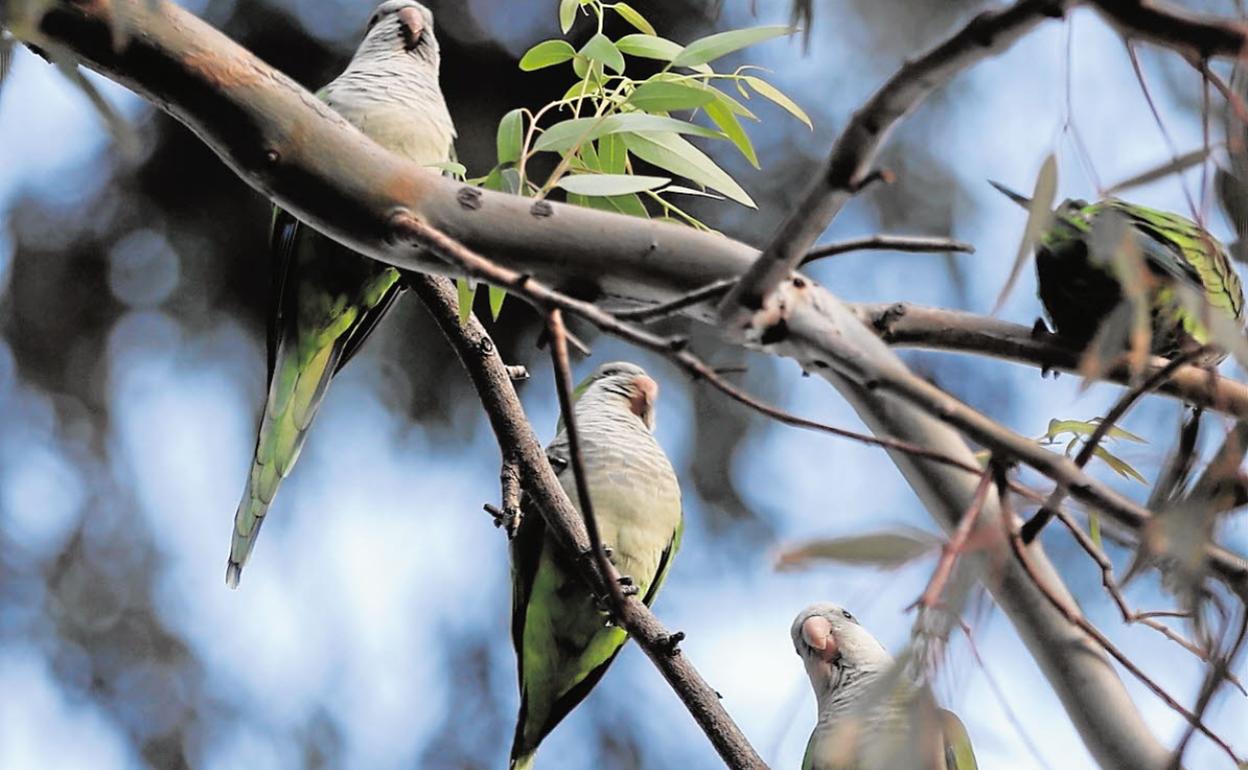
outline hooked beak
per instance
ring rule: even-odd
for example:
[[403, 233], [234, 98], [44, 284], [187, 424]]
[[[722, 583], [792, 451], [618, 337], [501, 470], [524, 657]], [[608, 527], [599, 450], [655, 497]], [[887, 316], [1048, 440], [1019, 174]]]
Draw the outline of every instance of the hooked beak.
[[1027, 210], [1030, 206], [1032, 200], [1016, 192], [993, 180], [988, 180], [993, 187], [1020, 206]]
[[404, 39], [404, 49], [410, 51], [416, 48], [425, 32], [424, 21], [417, 9], [412, 7], [405, 7], [398, 12], [399, 21]]
[[654, 430], [654, 406], [658, 396], [659, 386], [657, 382], [649, 376], [642, 375], [635, 378], [632, 383], [633, 391], [629, 401], [630, 411], [642, 419], [649, 429]]
[[840, 658], [840, 653], [837, 641], [832, 632], [832, 625], [827, 619], [819, 616], [811, 616], [804, 621], [801, 630], [802, 636], [807, 645], [818, 653], [819, 659], [826, 663], [832, 663]]

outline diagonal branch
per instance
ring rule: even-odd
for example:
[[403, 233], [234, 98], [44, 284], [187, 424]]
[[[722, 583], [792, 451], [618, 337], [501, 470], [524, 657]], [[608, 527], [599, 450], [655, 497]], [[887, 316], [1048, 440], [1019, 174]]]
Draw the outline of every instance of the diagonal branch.
[[1127, 37], [1147, 40], [1200, 59], [1216, 56], [1236, 58], [1243, 56], [1248, 46], [1248, 24], [1241, 20], [1215, 16], [1192, 11], [1175, 5], [1154, 0], [1087, 0], [1108, 21]]
[[[450, 282], [444, 278], [414, 274], [408, 280], [458, 355], [480, 397], [505, 460], [518, 465], [525, 491], [532, 496], [551, 530], [556, 533], [572, 553], [585, 553], [592, 547], [583, 522], [554, 473], [524, 413], [507, 370], [489, 336], [474, 315], [465, 326], [459, 323], [457, 294]], [[721, 704], [717, 692], [709, 686], [682, 652], [673, 652], [671, 635], [639, 599], [619, 596], [615, 614], [619, 623], [647, 654], [679, 696], [729, 767], [765, 770], [765, 766]], [[608, 595], [612, 582], [596, 561], [589, 559], [572, 559], [584, 579], [599, 595]]]
[[1020, 0], [1009, 7], [982, 12], [946, 40], [912, 61], [906, 63], [855, 113], [837, 139], [824, 166], [809, 187], [801, 202], [794, 206], [766, 249], [719, 305], [719, 320], [729, 329], [743, 328], [751, 314], [760, 310], [769, 294], [799, 266], [802, 258], [847, 202], [873, 177], [877, 155], [893, 128], [925, 99], [968, 67], [1005, 49], [1045, 19], [1063, 16], [1070, 0]]

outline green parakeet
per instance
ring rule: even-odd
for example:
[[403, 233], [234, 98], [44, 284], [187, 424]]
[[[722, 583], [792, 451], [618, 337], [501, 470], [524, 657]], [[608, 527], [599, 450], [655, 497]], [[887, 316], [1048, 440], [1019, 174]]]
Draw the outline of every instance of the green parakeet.
[[[658, 386], [638, 365], [619, 362], [602, 365], [576, 391], [575, 409], [589, 492], [601, 537], [621, 575], [629, 578], [647, 606], [654, 601], [681, 541], [682, 521], [680, 490], [672, 466], [652, 434]], [[512, 634], [517, 656], [521, 703], [511, 754], [511, 770], [531, 767], [539, 743], [596, 685], [627, 639], [626, 631], [607, 624], [604, 612], [573, 567], [573, 559], [547, 530], [540, 514], [527, 500], [524, 517], [511, 547], [513, 579]], [[570, 499], [579, 506], [574, 477], [569, 463], [566, 432], [562, 428], [546, 450]]]
[[[1111, 217], [1119, 217], [1149, 273], [1144, 279], [1151, 320], [1151, 352], [1168, 358], [1196, 346], [1213, 342], [1199, 312], [1183, 303], [1176, 293], [1175, 286], [1188, 286], [1203, 298], [1212, 312], [1224, 313], [1238, 325], [1243, 317], [1244, 299], [1241, 282], [1221, 244], [1199, 225], [1183, 217], [1112, 198], [1093, 203], [1072, 199], [1062, 202], [1054, 212], [1051, 225], [1039, 238], [1035, 249], [1039, 296], [1058, 335], [1085, 349], [1103, 323], [1124, 299], [1124, 291], [1114, 271], [1114, 255], [1094, 251], [1094, 230]], [[1028, 199], [994, 183], [998, 189], [1020, 205], [1029, 206]], [[1200, 363], [1211, 365], [1223, 360], [1224, 351], [1201, 358]]]
[[[227, 583], [234, 588], [281, 481], [290, 473], [330, 381], [359, 348], [403, 288], [399, 271], [357, 254], [304, 225], [280, 209], [275, 211], [271, 239], [274, 275], [268, 330], [268, 391], [256, 445], [254, 460], [236, 516], [226, 575]], [[401, 156], [421, 164], [434, 165], [450, 161], [455, 133], [437, 78], [440, 56], [430, 11], [415, 0], [387, 0], [374, 11], [365, 36], [345, 71], [320, 91], [317, 96], [379, 144]]]
[[955, 715], [930, 703], [930, 694], [895, 674], [893, 657], [845, 608], [829, 603], [817, 603], [799, 612], [791, 627], [791, 637], [798, 655], [802, 658], [816, 696], [818, 720], [807, 745], [801, 770], [975, 770], [977, 765], [966, 729]]

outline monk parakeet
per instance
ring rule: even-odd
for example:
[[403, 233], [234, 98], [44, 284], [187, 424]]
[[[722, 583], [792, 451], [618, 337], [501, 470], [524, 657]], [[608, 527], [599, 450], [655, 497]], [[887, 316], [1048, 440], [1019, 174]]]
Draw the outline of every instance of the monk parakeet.
[[[603, 543], [610, 548], [613, 564], [648, 606], [653, 602], [680, 544], [682, 529], [680, 489], [672, 466], [652, 434], [658, 386], [638, 365], [619, 362], [602, 365], [576, 389], [575, 411], [590, 496]], [[593, 689], [628, 638], [623, 630], [608, 623], [601, 604], [584, 584], [572, 563], [578, 556], [566, 553], [554, 536], [548, 534], [540, 513], [526, 500], [523, 518], [511, 547], [513, 579], [512, 635], [517, 657], [521, 705], [511, 753], [511, 770], [531, 767], [539, 742]], [[563, 426], [546, 451], [568, 496], [579, 507]]]
[[[1203, 297], [1211, 312], [1223, 313], [1238, 325], [1243, 317], [1244, 299], [1241, 282], [1222, 245], [1200, 226], [1185, 217], [1110, 198], [1092, 204], [1072, 198], [1058, 205], [1049, 228], [1040, 235], [1035, 249], [1039, 296], [1058, 335], [1085, 349], [1103, 322], [1124, 298], [1123, 286], [1115, 275], [1114, 254], [1098, 254], [1093, 248], [1095, 228], [1113, 216], [1120, 219], [1148, 271], [1145, 281], [1151, 319], [1151, 352], [1168, 358], [1193, 347], [1213, 342], [1199, 312], [1182, 302], [1174, 287], [1187, 286]], [[1020, 205], [1029, 206], [1028, 199], [993, 182], [998, 189]], [[1200, 363], [1211, 365], [1220, 362], [1226, 353], [1218, 352], [1201, 359]]]
[[[254, 460], [236, 516], [226, 575], [227, 583], [234, 587], [281, 481], [290, 473], [331, 379], [359, 348], [403, 288], [399, 271], [357, 254], [298, 222], [293, 216], [276, 209], [271, 234], [274, 273], [268, 332], [268, 393], [261, 420]], [[379, 144], [398, 155], [421, 164], [436, 165], [450, 161], [455, 133], [438, 81], [440, 55], [430, 11], [415, 0], [385, 0], [372, 15], [365, 36], [346, 70], [318, 92], [317, 96]]]
[[808, 743], [801, 770], [973, 770], [977, 767], [968, 734], [960, 720], [952, 712], [936, 708], [926, 689], [919, 688], [896, 669], [893, 658], [847, 609], [828, 603], [819, 603], [802, 610], [791, 625], [791, 637], [797, 653], [802, 659], [817, 699], [818, 721]]

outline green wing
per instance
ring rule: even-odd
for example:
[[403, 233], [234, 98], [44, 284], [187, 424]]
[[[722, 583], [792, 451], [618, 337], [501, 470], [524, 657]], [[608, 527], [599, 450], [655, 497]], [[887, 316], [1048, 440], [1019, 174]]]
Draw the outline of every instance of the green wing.
[[[593, 689], [627, 641], [627, 634], [618, 627], [606, 625], [604, 614], [576, 572], [575, 567], [553, 537], [548, 537], [539, 512], [529, 503], [512, 546], [513, 584], [512, 636], [518, 663], [521, 702], [511, 755], [512, 768], [527, 768], [540, 742]], [[656, 574], [642, 600], [649, 607], [667, 575], [683, 534], [683, 521], [661, 554]]]
[[960, 719], [954, 713], [941, 708], [939, 712], [944, 750], [945, 770], [977, 770], [977, 764], [968, 733]]
[[268, 324], [268, 392], [257, 439], [252, 467], [236, 515], [226, 580], [234, 587], [280, 484], [294, 466], [312, 421], [334, 375], [348, 362], [395, 300], [402, 286], [396, 270], [361, 256], [302, 225], [286, 212], [275, 210], [271, 240], [274, 270]]

